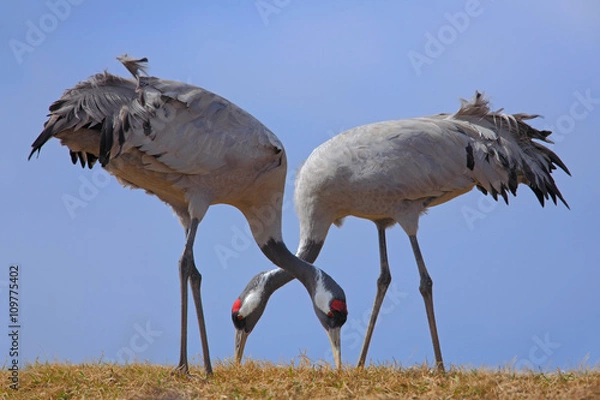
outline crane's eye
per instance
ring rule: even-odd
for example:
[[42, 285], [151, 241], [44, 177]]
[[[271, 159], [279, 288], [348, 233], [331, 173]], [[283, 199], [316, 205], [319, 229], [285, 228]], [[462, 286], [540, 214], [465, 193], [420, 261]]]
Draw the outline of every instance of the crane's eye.
[[335, 316], [334, 315], [332, 311], [330, 311], [326, 314], [329, 315], [327, 316], [331, 318]]
[[238, 314], [236, 318], [240, 321], [244, 319], [244, 316]]

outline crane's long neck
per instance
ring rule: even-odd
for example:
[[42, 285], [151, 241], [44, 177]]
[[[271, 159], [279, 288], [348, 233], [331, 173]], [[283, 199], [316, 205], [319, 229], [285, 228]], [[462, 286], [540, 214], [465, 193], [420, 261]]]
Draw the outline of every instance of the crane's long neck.
[[296, 208], [300, 225], [300, 240], [296, 254], [298, 257], [311, 263], [315, 261], [319, 254], [323, 245], [329, 229], [334, 220], [333, 216], [328, 212], [328, 208], [321, 204], [319, 196], [312, 193], [300, 184], [297, 184], [295, 196]]
[[321, 271], [309, 263], [303, 260], [303, 255], [314, 260], [318, 254], [321, 246], [308, 246], [306, 254], [301, 254], [300, 258], [291, 253], [283, 241], [281, 230], [281, 201], [274, 201], [269, 206], [255, 207], [249, 210], [243, 210], [248, 221], [254, 238], [261, 250], [270, 261], [282, 269], [276, 272], [274, 271], [269, 278], [273, 291], [295, 278], [299, 280], [307, 289], [311, 295], [315, 293], [315, 286]]
[[[268, 272], [268, 279], [266, 282], [264, 290], [270, 295], [281, 287], [288, 283], [296, 277], [285, 269], [281, 268], [277, 268]], [[306, 242], [302, 242], [302, 246], [296, 254], [298, 258], [312, 264], [316, 259], [323, 245], [323, 242], [315, 242], [310, 240]]]
[[314, 294], [316, 289], [317, 276], [320, 271], [305, 261], [293, 255], [282, 241], [269, 240], [265, 245], [260, 246], [263, 253], [276, 265], [281, 268], [281, 272], [273, 274], [270, 278], [270, 284], [273, 290], [296, 278], [306, 287], [310, 294]]
[[313, 240], [309, 238], [301, 238], [301, 241], [297, 250], [296, 256], [310, 263], [314, 263], [320, 253], [324, 243], [324, 241], [318, 240]]

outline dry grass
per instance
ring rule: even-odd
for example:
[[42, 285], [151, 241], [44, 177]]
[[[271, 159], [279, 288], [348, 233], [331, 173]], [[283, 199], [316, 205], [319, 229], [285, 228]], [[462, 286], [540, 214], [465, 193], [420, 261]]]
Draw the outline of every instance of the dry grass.
[[265, 362], [247, 361], [240, 367], [227, 362], [219, 362], [214, 367], [214, 376], [207, 378], [198, 364], [192, 367], [191, 376], [172, 375], [171, 367], [146, 364], [121, 365], [102, 363], [79, 364], [37, 363], [26, 366], [20, 373], [19, 380], [20, 388], [16, 391], [8, 388], [7, 379], [0, 389], [0, 399], [158, 399], [163, 400], [196, 399], [294, 398], [299, 399], [406, 399], [410, 398], [461, 399], [600, 399], [600, 371], [596, 369], [582, 369], [578, 371], [546, 373], [536, 372], [518, 373], [509, 369], [496, 370], [453, 368], [443, 376], [425, 367], [370, 366], [364, 369], [348, 367], [339, 372], [327, 366], [316, 366], [301, 358], [299, 365], [277, 365]]

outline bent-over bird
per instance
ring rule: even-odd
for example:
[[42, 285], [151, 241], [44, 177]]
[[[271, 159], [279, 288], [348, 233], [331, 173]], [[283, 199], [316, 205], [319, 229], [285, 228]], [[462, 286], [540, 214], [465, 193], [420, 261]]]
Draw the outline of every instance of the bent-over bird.
[[[558, 198], [568, 207], [550, 173], [558, 166], [570, 175], [568, 169], [555, 153], [535, 140], [551, 143], [547, 138], [551, 132], [537, 130], [524, 122], [538, 115], [491, 113], [487, 100], [478, 91], [470, 103], [462, 99], [462, 105], [456, 113], [376, 123], [353, 128], [334, 137], [314, 150], [296, 176], [294, 200], [300, 224], [300, 242], [296, 255], [309, 262], [315, 262], [332, 223], [340, 226], [344, 217], [353, 216], [374, 221], [378, 230], [381, 271], [377, 281], [377, 291], [369, 323], [357, 365], [363, 367], [379, 310], [391, 280], [387, 256], [385, 229], [398, 223], [408, 235], [416, 261], [420, 278], [419, 290], [423, 297], [437, 366], [440, 371], [444, 370], [434, 311], [432, 288], [433, 282], [426, 268], [417, 239], [419, 217], [429, 208], [443, 203], [470, 191], [474, 187], [497, 200], [500, 195], [508, 205], [508, 193], [515, 195], [519, 182], [528, 185], [541, 203], [550, 198], [556, 204]], [[284, 271], [274, 270], [258, 274], [250, 281], [232, 307], [232, 318], [236, 329], [235, 354], [237, 362], [241, 361], [246, 340], [261, 316], [272, 293], [294, 278]]]
[[210, 205], [222, 203], [237, 207], [248, 221], [255, 241], [268, 259], [302, 282], [308, 291], [318, 318], [328, 334], [338, 367], [341, 363], [340, 346], [340, 329], [347, 317], [345, 293], [330, 276], [292, 254], [282, 240], [281, 227], [282, 202], [287, 166], [285, 150], [277, 137], [255, 118], [231, 102], [200, 87], [144, 75], [147, 59], [133, 59], [125, 55], [118, 58], [133, 75], [135, 79], [125, 79], [106, 72], [97, 74], [69, 89], [49, 107], [50, 114], [42, 132], [34, 142], [29, 158], [51, 138], [56, 137], [69, 149], [72, 161], [91, 168], [97, 161], [124, 186], [143, 189], [170, 205], [185, 229], [186, 243], [179, 264], [181, 299], [181, 331], [180, 354], [177, 371], [187, 372], [187, 284], [189, 280], [196, 309], [206, 373], [212, 373], [200, 292], [201, 276], [194, 263], [193, 246], [198, 226]]

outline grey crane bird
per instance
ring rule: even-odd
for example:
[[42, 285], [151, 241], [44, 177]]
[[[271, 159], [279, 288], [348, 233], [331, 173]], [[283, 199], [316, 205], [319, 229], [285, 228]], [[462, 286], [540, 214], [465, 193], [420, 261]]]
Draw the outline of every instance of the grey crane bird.
[[[500, 195], [508, 205], [508, 193], [516, 194], [518, 183], [529, 185], [543, 207], [545, 200], [551, 199], [556, 204], [558, 199], [568, 206], [550, 174], [558, 166], [570, 175], [566, 166], [555, 153], [535, 140], [551, 143], [547, 138], [551, 132], [537, 130], [524, 122], [538, 115], [491, 113], [487, 100], [478, 91], [471, 102], [463, 101], [457, 113], [375, 123], [354, 128], [337, 135], [314, 150], [299, 171], [295, 184], [295, 204], [300, 223], [300, 242], [296, 255], [308, 262], [314, 262], [322, 247], [331, 224], [340, 226], [344, 217], [353, 216], [374, 221], [378, 230], [381, 271], [377, 283], [377, 292], [357, 366], [364, 365], [378, 313], [391, 280], [387, 256], [385, 229], [398, 223], [408, 235], [420, 276], [420, 291], [423, 297], [438, 370], [445, 371], [434, 314], [432, 280], [425, 265], [417, 239], [419, 217], [429, 208], [444, 203], [475, 188], [497, 200]], [[274, 270], [258, 274], [250, 281], [232, 307], [232, 318], [236, 329], [235, 354], [237, 362], [241, 361], [247, 338], [260, 318], [273, 292], [294, 278], [284, 271]]]
[[186, 231], [186, 242], [179, 264], [181, 299], [181, 336], [179, 361], [176, 371], [188, 372], [187, 351], [187, 327], [188, 281], [191, 287], [199, 327], [206, 374], [212, 373], [200, 291], [201, 275], [194, 263], [193, 246], [199, 224], [211, 204], [228, 204], [238, 208], [248, 221], [255, 241], [268, 259], [302, 282], [311, 297], [317, 317], [327, 332], [336, 358], [336, 365], [341, 366], [340, 329], [346, 320], [347, 312], [344, 292], [330, 276], [292, 254], [283, 243], [281, 232], [281, 212], [287, 165], [286, 156], [283, 146], [276, 136], [255, 118], [231, 102], [202, 88], [179, 82], [144, 75], [146, 58], [135, 60], [125, 55], [118, 58], [133, 75], [134, 79], [126, 79], [106, 72], [97, 74], [69, 89], [50, 108], [49, 118], [41, 134], [33, 143], [29, 158], [51, 138], [56, 137], [69, 149], [72, 161], [91, 168], [97, 161], [124, 186], [143, 189], [171, 206]]

